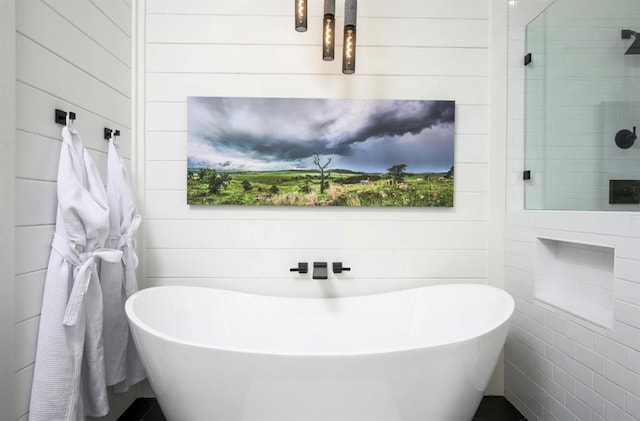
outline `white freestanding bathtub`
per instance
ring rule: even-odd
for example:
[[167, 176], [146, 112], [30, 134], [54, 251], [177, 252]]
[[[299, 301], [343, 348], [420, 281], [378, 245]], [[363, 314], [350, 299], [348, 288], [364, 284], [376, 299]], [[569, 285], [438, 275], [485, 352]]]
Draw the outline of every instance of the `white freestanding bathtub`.
[[264, 296], [209, 288], [171, 286], [143, 289], [129, 298], [126, 308], [134, 338], [161, 408], [170, 421], [453, 421], [470, 421], [483, 395], [503, 347], [514, 306], [511, 296], [499, 288], [473, 284], [453, 284], [354, 297], [325, 299]]

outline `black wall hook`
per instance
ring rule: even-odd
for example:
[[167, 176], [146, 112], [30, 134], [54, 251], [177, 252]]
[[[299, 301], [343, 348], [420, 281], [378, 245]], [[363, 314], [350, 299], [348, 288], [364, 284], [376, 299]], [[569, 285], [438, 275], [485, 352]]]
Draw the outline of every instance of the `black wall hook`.
[[108, 140], [112, 139], [111, 138], [113, 132], [113, 136], [120, 136], [120, 131], [118, 130], [113, 131], [112, 129], [108, 128], [104, 128], [104, 139], [108, 141]]
[[[59, 109], [55, 109], [55, 123], [58, 124], [62, 125], [66, 125], [66, 122], [67, 112], [64, 111]], [[69, 119], [71, 120], [75, 120], [77, 115], [73, 112], [69, 112]]]

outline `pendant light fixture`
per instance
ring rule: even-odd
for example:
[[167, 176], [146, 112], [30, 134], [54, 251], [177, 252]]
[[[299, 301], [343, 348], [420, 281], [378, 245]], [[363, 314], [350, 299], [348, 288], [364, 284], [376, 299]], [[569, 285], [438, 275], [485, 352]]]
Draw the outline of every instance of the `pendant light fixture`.
[[323, 60], [328, 61], [334, 60], [335, 42], [335, 0], [324, 0], [323, 36]]
[[[356, 44], [357, 0], [345, 0], [344, 34], [342, 57], [342, 72], [345, 74], [355, 74]], [[324, 7], [322, 33], [322, 47], [323, 51], [322, 56], [324, 61], [333, 61], [335, 57], [335, 0], [324, 0]], [[295, 27], [296, 31], [301, 32], [307, 31], [307, 0], [294, 0], [295, 8]]]
[[343, 46], [343, 52], [342, 57], [343, 61], [342, 66], [342, 72], [345, 74], [353, 74], [355, 71], [356, 45], [356, 31], [357, 9], [357, 0], [345, 0], [345, 7], [344, 37]]
[[295, 4], [295, 28], [297, 32], [303, 32], [307, 31], [307, 0], [294, 0]]

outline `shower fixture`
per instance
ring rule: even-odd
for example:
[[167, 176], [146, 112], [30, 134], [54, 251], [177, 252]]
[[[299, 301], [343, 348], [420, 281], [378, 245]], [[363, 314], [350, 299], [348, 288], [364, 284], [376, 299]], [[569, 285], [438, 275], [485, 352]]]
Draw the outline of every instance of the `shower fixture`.
[[622, 149], [627, 149], [631, 147], [634, 143], [637, 138], [636, 133], [636, 127], [634, 126], [632, 131], [627, 129], [623, 129], [617, 132], [615, 138], [615, 142], [618, 147]]
[[629, 29], [622, 29], [621, 32], [621, 39], [630, 39], [632, 35], [636, 38], [631, 45], [624, 54], [626, 55], [635, 55], [640, 54], [640, 36], [639, 38], [640, 33]]

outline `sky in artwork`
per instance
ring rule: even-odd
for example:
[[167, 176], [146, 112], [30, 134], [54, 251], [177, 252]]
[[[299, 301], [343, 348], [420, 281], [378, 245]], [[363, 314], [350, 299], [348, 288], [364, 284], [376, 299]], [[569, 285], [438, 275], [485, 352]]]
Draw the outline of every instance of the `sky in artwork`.
[[393, 165], [406, 163], [408, 173], [446, 172], [454, 165], [454, 115], [455, 105], [454, 101], [266, 98], [188, 97], [188, 169], [211, 168], [225, 172], [248, 171], [268, 171], [298, 169], [317, 169], [313, 162], [314, 155], [319, 155], [321, 164], [332, 158], [329, 168], [371, 173], [384, 173]]

